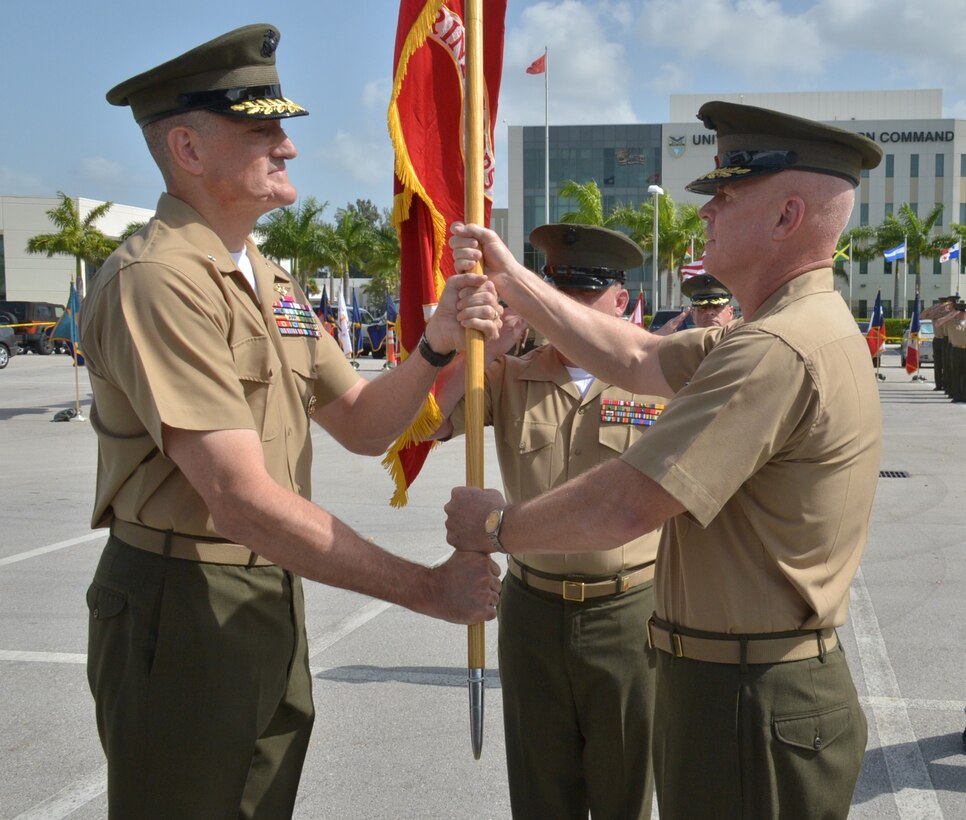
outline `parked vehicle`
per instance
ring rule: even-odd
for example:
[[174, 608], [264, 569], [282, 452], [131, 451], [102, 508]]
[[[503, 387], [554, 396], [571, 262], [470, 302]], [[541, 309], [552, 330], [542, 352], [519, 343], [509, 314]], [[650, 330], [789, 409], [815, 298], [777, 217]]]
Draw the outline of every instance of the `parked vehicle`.
[[[934, 328], [932, 320], [925, 319], [920, 322], [919, 343], [919, 364], [930, 363], [934, 362], [933, 350]], [[910, 342], [910, 331], [908, 327], [903, 334], [900, 350], [900, 355], [901, 365], [905, 367], [907, 356], [907, 352]]]
[[16, 334], [12, 328], [0, 327], [0, 369], [5, 368], [9, 362], [10, 358], [20, 352], [19, 345], [17, 341]]
[[49, 335], [54, 325], [64, 314], [64, 306], [46, 302], [12, 301], [0, 301], [0, 325], [17, 325], [13, 329], [22, 352], [32, 350], [41, 355], [48, 355], [54, 351]]
[[[680, 314], [683, 308], [658, 310], [654, 315], [648, 327], [649, 332], [655, 332], [665, 325], [666, 323]], [[678, 329], [678, 331], [694, 328], [695, 326], [692, 314], [689, 313], [685, 320]]]

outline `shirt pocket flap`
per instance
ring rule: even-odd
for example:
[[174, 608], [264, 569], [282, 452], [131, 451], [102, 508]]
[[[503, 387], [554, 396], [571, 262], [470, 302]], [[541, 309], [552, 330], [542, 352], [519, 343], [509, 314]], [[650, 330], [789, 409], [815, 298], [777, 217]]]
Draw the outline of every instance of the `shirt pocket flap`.
[[86, 593], [86, 601], [91, 616], [95, 619], [101, 620], [119, 615], [124, 609], [126, 605], [126, 594], [107, 588], [95, 582], [91, 584]]
[[526, 421], [519, 428], [515, 425], [511, 425], [507, 430], [506, 438], [508, 444], [522, 454], [531, 453], [552, 445], [555, 439], [557, 428], [553, 423]]
[[814, 751], [820, 751], [832, 743], [849, 728], [851, 721], [851, 711], [848, 704], [815, 713], [780, 717], [774, 717], [774, 730], [778, 739], [789, 745]]
[[631, 445], [631, 425], [618, 423], [614, 424], [601, 423], [599, 430], [599, 442], [601, 446], [613, 451], [615, 455], [620, 455]]

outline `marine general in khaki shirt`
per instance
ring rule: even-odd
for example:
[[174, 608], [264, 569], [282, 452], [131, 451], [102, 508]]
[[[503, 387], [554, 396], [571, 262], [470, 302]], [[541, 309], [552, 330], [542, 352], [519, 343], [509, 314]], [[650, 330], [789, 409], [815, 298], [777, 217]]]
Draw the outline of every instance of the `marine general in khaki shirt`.
[[[616, 385], [672, 396], [658, 425], [622, 457], [536, 499], [504, 509], [502, 539], [507, 552], [604, 549], [665, 523], [657, 561], [656, 612], [648, 624], [651, 643], [658, 649], [654, 766], [661, 818], [846, 818], [868, 738], [866, 724], [835, 628], [846, 618], [849, 588], [864, 548], [879, 466], [881, 427], [877, 390], [864, 341], [832, 282], [831, 257], [852, 209], [861, 170], [876, 167], [882, 151], [862, 135], [764, 109], [713, 101], [702, 106], [698, 117], [718, 132], [716, 168], [687, 187], [713, 197], [700, 211], [707, 225], [706, 269], [735, 295], [745, 316], [721, 329], [691, 330], [660, 339], [571, 306], [516, 263], [493, 234], [475, 226], [455, 226], [452, 244], [459, 271], [481, 259], [503, 298], [566, 355]], [[448, 505], [448, 541], [461, 549], [489, 550], [482, 522], [503, 500], [497, 492], [458, 487]]]

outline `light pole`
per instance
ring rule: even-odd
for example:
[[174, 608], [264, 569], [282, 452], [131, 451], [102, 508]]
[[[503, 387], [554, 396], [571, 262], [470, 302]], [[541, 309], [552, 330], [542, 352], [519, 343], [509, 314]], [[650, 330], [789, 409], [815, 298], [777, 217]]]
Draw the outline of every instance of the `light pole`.
[[652, 248], [653, 252], [652, 263], [654, 282], [654, 296], [653, 311], [656, 315], [659, 306], [660, 280], [658, 262], [658, 242], [659, 220], [659, 197], [664, 194], [664, 190], [658, 185], [650, 185], [648, 189], [648, 193], [653, 195], [653, 231]]

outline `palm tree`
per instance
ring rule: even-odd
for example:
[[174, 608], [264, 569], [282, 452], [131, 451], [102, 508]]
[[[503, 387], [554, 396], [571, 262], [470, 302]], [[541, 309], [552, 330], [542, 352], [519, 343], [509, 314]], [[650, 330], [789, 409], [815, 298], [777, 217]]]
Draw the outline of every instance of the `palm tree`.
[[319, 261], [343, 280], [343, 287], [347, 287], [350, 268], [363, 268], [372, 248], [375, 232], [373, 225], [359, 209], [351, 206], [337, 210], [335, 224], [325, 224], [322, 229], [319, 246]]
[[323, 262], [323, 237], [324, 227], [319, 217], [327, 206], [327, 202], [320, 203], [313, 197], [309, 197], [300, 203], [270, 212], [256, 227], [256, 234], [264, 239], [258, 246], [264, 255], [278, 261], [285, 259], [291, 260], [292, 272], [303, 288], [307, 290], [309, 273], [313, 273]]
[[[881, 224], [874, 229], [876, 251], [879, 256], [887, 249], [906, 242], [906, 262], [915, 275], [915, 293], [921, 292], [921, 257], [938, 258], [942, 251], [952, 245], [955, 238], [950, 234], [932, 234], [943, 210], [943, 204], [937, 203], [924, 218], [920, 218], [908, 203], [903, 203], [899, 206], [898, 214], [888, 214]], [[897, 274], [894, 280], [894, 306], [900, 304], [900, 274]]]
[[605, 215], [603, 211], [602, 194], [595, 180], [591, 180], [585, 183], [580, 183], [573, 180], [568, 180], [561, 185], [557, 195], [562, 199], [570, 199], [575, 201], [577, 209], [562, 214], [560, 222], [570, 224], [581, 224], [608, 227], [614, 222], [612, 214]]
[[398, 293], [400, 282], [400, 248], [398, 234], [391, 222], [391, 213], [387, 210], [374, 228], [371, 245], [365, 264], [372, 277], [364, 289], [368, 296], [370, 305], [375, 305], [384, 301], [386, 293]]
[[[699, 256], [705, 242], [704, 223], [699, 214], [699, 206], [691, 203], [676, 205], [671, 197], [666, 194], [658, 199], [658, 270], [668, 270], [673, 274], [666, 278], [666, 304], [670, 304], [673, 292], [673, 278], [675, 274], [679, 275], [679, 266], [686, 255], [692, 252]], [[619, 204], [612, 212], [612, 224], [624, 227], [628, 230], [630, 237], [646, 251], [653, 251], [654, 216], [653, 200], [649, 199], [635, 208]]]
[[62, 191], [57, 191], [62, 203], [46, 212], [52, 223], [60, 230], [56, 233], [36, 235], [27, 241], [27, 253], [38, 254], [43, 253], [50, 257], [56, 254], [72, 255], [75, 260], [75, 280], [79, 293], [82, 297], [86, 291], [86, 280], [82, 264], [82, 260], [98, 266], [118, 247], [116, 242], [94, 227], [95, 223], [111, 209], [113, 202], [105, 202], [93, 208], [82, 220], [75, 202]]

